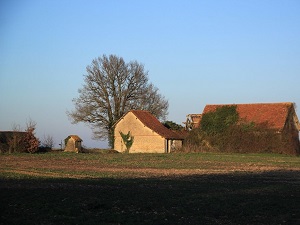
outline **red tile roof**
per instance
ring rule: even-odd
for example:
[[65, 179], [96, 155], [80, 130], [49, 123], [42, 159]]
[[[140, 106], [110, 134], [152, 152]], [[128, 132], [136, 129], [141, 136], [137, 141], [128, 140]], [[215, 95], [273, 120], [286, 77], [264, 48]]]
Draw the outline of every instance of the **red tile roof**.
[[163, 137], [169, 139], [173, 139], [180, 140], [184, 139], [184, 136], [179, 133], [174, 132], [171, 130], [167, 128], [153, 115], [148, 111], [140, 110], [133, 110], [129, 111], [131, 112], [146, 126]]
[[[253, 122], [257, 124], [267, 123], [271, 127], [280, 130], [284, 128], [288, 115], [290, 111], [291, 107], [294, 107], [293, 103], [288, 102], [284, 103], [266, 103], [244, 104], [229, 104], [226, 106], [236, 105], [237, 107], [237, 111], [239, 114], [240, 118], [244, 119], [244, 120], [249, 122]], [[206, 105], [204, 109], [203, 114], [209, 112], [215, 111], [217, 107], [225, 106], [226, 105]]]

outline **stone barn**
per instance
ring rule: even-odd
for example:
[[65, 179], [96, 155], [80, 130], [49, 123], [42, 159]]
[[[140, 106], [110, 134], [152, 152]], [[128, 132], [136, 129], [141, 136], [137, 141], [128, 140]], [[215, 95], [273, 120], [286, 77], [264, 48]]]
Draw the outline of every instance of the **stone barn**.
[[206, 105], [203, 111], [203, 114], [214, 111], [219, 107], [224, 106], [235, 106], [240, 118], [244, 120], [249, 122], [253, 122], [257, 124], [267, 124], [271, 128], [275, 129], [279, 132], [285, 132], [292, 133], [296, 136], [298, 136], [300, 125], [298, 118], [296, 114], [294, 104], [290, 102], [284, 102], [282, 103], [261, 103], [245, 104], [211, 105]]
[[76, 153], [82, 152], [82, 140], [79, 136], [75, 135], [69, 135], [65, 140], [65, 150], [63, 151], [68, 152], [78, 152]]
[[[300, 154], [300, 150], [299, 135], [300, 125], [295, 109], [294, 103], [288, 102], [284, 102], [280, 103], [264, 103], [242, 104], [238, 104], [216, 105], [206, 105], [203, 111], [203, 114], [215, 111], [218, 107], [227, 106], [235, 106], [240, 118], [247, 122], [253, 122], [256, 124], [266, 124], [270, 128], [275, 130], [279, 134], [284, 134], [289, 136], [292, 143], [294, 147], [294, 154]], [[200, 119], [199, 123], [198, 128], [200, 125], [201, 121]]]
[[127, 113], [120, 119], [116, 122], [115, 126], [114, 139], [114, 149], [120, 152], [125, 152], [126, 148], [126, 143], [124, 143], [124, 139], [122, 138], [121, 134], [130, 134], [133, 141], [132, 145], [130, 149], [129, 153], [169, 153], [177, 148], [181, 148], [184, 138], [184, 134], [180, 132], [176, 132], [171, 130], [167, 128], [153, 115], [150, 112], [141, 110], [132, 110]]

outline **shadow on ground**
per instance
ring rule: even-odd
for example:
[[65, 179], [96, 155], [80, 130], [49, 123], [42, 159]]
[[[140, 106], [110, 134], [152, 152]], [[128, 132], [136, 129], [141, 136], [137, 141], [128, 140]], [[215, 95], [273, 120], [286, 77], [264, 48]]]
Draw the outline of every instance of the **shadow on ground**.
[[2, 224], [127, 224], [273, 224], [300, 224], [300, 176], [299, 171], [273, 171], [261, 173], [237, 173], [227, 174], [174, 177], [123, 179], [32, 179], [0, 179], [1, 217]]

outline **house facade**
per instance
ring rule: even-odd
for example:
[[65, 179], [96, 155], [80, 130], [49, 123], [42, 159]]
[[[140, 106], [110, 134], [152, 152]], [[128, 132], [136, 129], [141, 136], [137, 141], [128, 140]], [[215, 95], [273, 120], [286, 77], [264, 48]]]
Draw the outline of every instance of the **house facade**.
[[64, 151], [67, 152], [75, 152], [77, 153], [82, 152], [82, 140], [79, 136], [75, 135], [69, 135], [65, 140], [65, 147]]
[[154, 116], [150, 112], [141, 110], [132, 110], [127, 113], [120, 119], [119, 119], [115, 125], [114, 140], [114, 149], [120, 152], [126, 152], [126, 145], [120, 133], [126, 134], [130, 133], [133, 138], [133, 142], [131, 147], [129, 153], [167, 153], [171, 152], [176, 149], [182, 147], [182, 143], [184, 139], [184, 135], [178, 132], [175, 132], [167, 128]]

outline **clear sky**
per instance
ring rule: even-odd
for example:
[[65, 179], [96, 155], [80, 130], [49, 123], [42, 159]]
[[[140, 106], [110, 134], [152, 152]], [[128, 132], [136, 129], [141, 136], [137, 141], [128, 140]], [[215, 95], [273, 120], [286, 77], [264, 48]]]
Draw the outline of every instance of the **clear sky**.
[[[99, 56], [113, 54], [123, 57], [127, 61], [136, 60], [145, 65], [145, 69], [149, 71], [149, 79], [169, 101], [169, 114], [167, 119], [179, 123], [184, 122], [188, 113], [201, 113], [206, 104], [273, 102], [295, 102], [300, 108], [300, 0], [191, 0], [187, 1], [165, 0], [94, 0], [0, 0], [0, 130], [10, 130], [13, 124], [19, 124], [24, 129], [29, 118], [37, 122], [37, 136], [42, 139], [44, 135], [53, 136], [56, 146], [70, 134], [78, 134], [83, 140], [86, 147], [107, 147], [106, 143], [92, 140], [92, 131], [85, 124], [72, 125], [65, 112], [74, 108], [72, 100], [78, 96], [78, 89], [82, 87], [86, 67], [95, 58]], [[299, 107], [297, 111], [299, 117]]]

